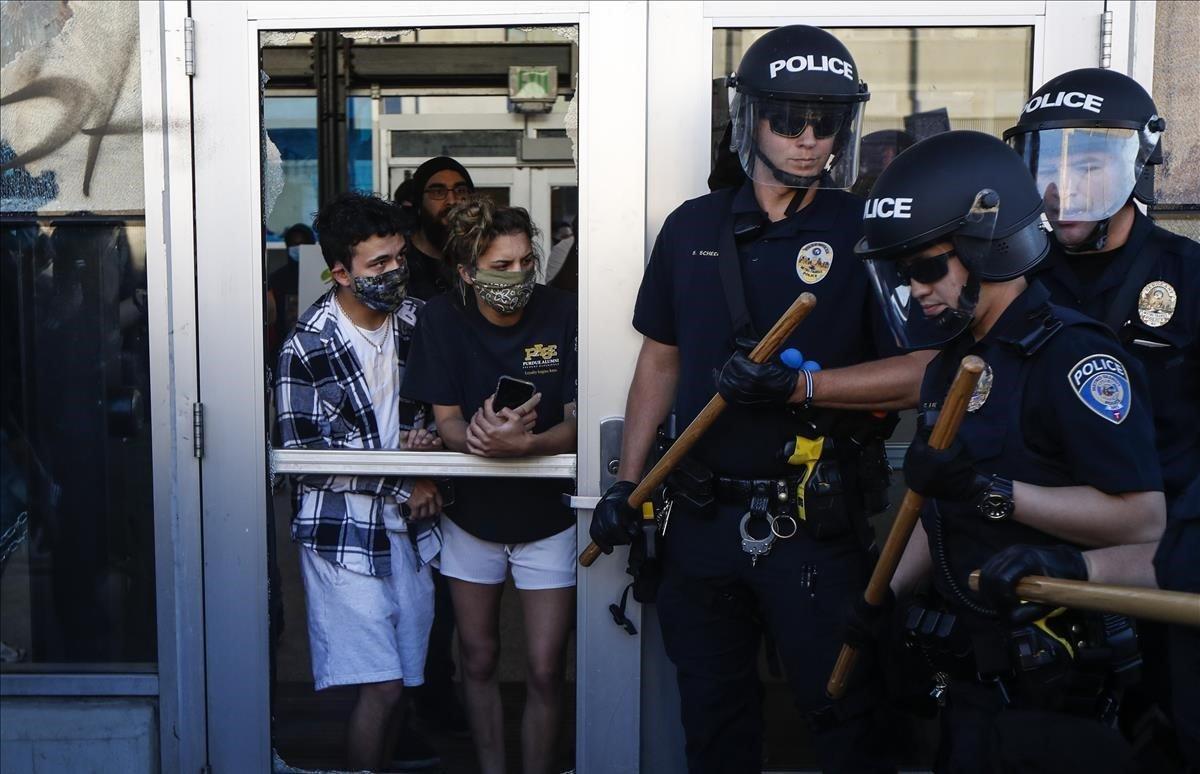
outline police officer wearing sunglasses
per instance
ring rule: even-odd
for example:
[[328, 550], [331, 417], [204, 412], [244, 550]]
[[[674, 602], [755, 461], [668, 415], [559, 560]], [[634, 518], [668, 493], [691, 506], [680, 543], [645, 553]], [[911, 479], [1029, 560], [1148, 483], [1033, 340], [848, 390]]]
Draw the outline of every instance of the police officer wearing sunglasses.
[[[935, 771], [1121, 771], [1130, 763], [1128, 747], [1113, 727], [1122, 689], [1135, 679], [1139, 660], [1134, 630], [1123, 617], [1023, 607], [996, 607], [968, 588], [967, 576], [1007, 545], [1028, 544], [1050, 553], [1157, 540], [1162, 529], [1165, 508], [1145, 377], [1107, 327], [1077, 312], [1051, 303], [1045, 286], [1025, 277], [1049, 252], [1041, 197], [1021, 161], [1000, 139], [976, 132], [955, 131], [932, 136], [904, 152], [878, 177], [865, 209], [864, 236], [857, 249], [867, 264], [878, 300], [895, 334], [906, 348], [939, 348], [921, 385], [919, 430], [904, 460], [907, 486], [928, 498], [892, 586], [901, 595], [929, 576], [935, 597], [908, 610], [906, 620], [934, 670], [942, 731]], [[959, 362], [972, 353], [987, 363], [954, 443], [943, 451], [926, 442]], [[863, 603], [851, 631], [882, 613]]]
[[[848, 50], [830, 34], [810, 26], [788, 26], [768, 32], [749, 47], [733, 77], [731, 146], [748, 178], [744, 184], [684, 203], [668, 217], [658, 237], [639, 292], [633, 323], [644, 338], [628, 400], [618, 482], [606, 493], [592, 515], [591, 537], [606, 551], [640, 533], [638, 514], [624, 504], [645, 465], [657, 428], [674, 405], [676, 428], [683, 429], [718, 389], [729, 405], [666, 488], [670, 512], [657, 606], [667, 654], [676, 667], [690, 772], [761, 771], [763, 722], [756, 660], [765, 632], [773, 639], [795, 703], [810, 725], [822, 770], [866, 772], [892, 769], [874, 749], [869, 722], [874, 703], [866, 690], [852, 690], [844, 703], [830, 707], [823, 690], [841, 641], [843, 612], [862, 591], [871, 565], [869, 514], [885, 510], [888, 471], [882, 443], [895, 425], [886, 410], [915, 405], [920, 375], [930, 354], [899, 355], [871, 294], [867, 273], [852, 251], [860, 232], [863, 201], [845, 191], [856, 179], [862, 109], [869, 96]], [[817, 307], [787, 343], [789, 358], [755, 365], [746, 354], [802, 291], [817, 295]]]

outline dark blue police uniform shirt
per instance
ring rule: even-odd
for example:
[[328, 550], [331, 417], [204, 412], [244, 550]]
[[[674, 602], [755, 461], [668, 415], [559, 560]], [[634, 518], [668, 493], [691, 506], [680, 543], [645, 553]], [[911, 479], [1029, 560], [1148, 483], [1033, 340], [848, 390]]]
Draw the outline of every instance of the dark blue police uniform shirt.
[[[634, 327], [649, 339], [679, 348], [680, 369], [675, 408], [678, 428], [686, 427], [716, 392], [714, 374], [733, 353], [733, 326], [718, 268], [721, 237], [731, 212], [740, 217], [759, 217], [765, 224], [753, 239], [738, 246], [748, 308], [758, 336], [764, 335], [802, 291], [816, 295], [816, 307], [783, 346], [796, 348], [826, 369], [843, 367], [899, 353], [874, 300], [864, 266], [852, 249], [861, 235], [862, 198], [839, 190], [819, 190], [810, 205], [779, 222], [767, 223], [749, 182], [738, 189], [724, 189], [686, 202], [668, 216], [658, 236], [640, 288], [633, 320]], [[800, 422], [787, 407], [729, 407], [696, 446], [693, 455], [716, 473], [735, 476], [764, 476], [795, 472], [780, 454], [785, 443], [795, 437]]]
[[1148, 275], [1139, 283], [1138, 290], [1153, 282], [1167, 282], [1176, 293], [1175, 310], [1164, 325], [1151, 325], [1141, 318], [1136, 295], [1121, 317], [1123, 322], [1117, 333], [1126, 350], [1143, 365], [1148, 379], [1158, 450], [1163, 470], [1165, 489], [1169, 502], [1179, 496], [1200, 468], [1200, 247], [1193, 241], [1167, 232], [1138, 210], [1126, 244], [1092, 283], [1082, 283], [1069, 262], [1088, 260], [1083, 256], [1069, 258], [1055, 245], [1036, 277], [1048, 287], [1053, 301], [1104, 322], [1118, 292], [1141, 252], [1153, 249], [1157, 254]]
[[[1049, 292], [1035, 280], [1004, 312], [982, 340], [977, 342], [969, 330], [952, 341], [928, 366], [921, 392], [921, 421], [927, 428], [933, 425], [958, 363], [969, 354], [980, 356], [991, 369], [990, 387], [976, 391], [987, 398], [965, 415], [958, 437], [979, 472], [1045, 487], [1088, 486], [1109, 494], [1162, 490], [1161, 475], [1154, 449], [1154, 432], [1144, 373], [1105, 327], [1072, 310], [1049, 304]], [[990, 524], [974, 513], [954, 513], [974, 509], [972, 504], [928, 500], [921, 514], [936, 559], [938, 534], [934, 508], [940, 511], [950, 567], [960, 588], [966, 589], [966, 576], [998, 551], [1012, 544], [1052, 544], [1068, 542], [1014, 520]], [[1093, 398], [1085, 377], [1088, 363], [1105, 363], [1126, 380], [1118, 391], [1125, 403], [1115, 413]], [[1030, 355], [1020, 355], [1020, 346], [1038, 336], [1049, 316], [1066, 324]], [[940, 562], [934, 583], [946, 594]]]

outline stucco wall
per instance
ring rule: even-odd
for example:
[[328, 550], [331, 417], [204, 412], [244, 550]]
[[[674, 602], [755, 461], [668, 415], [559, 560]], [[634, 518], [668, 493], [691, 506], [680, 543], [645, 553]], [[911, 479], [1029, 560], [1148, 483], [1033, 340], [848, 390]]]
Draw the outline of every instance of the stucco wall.
[[[1164, 163], [1155, 179], [1160, 211], [1155, 220], [1172, 230], [1200, 241], [1200, 183], [1200, 44], [1200, 5], [1193, 0], [1160, 0], [1156, 3], [1153, 96], [1161, 114], [1167, 118], [1167, 129], [1164, 139]], [[1169, 210], [1188, 205], [1194, 210], [1189, 213]]]

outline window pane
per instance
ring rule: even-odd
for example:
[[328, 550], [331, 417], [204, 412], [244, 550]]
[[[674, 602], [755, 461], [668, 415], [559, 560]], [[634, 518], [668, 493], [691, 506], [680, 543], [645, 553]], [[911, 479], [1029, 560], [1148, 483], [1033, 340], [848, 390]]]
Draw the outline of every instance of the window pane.
[[391, 153], [393, 157], [415, 157], [426, 158], [439, 156], [464, 157], [508, 157], [517, 155], [517, 143], [523, 132], [516, 130], [451, 130], [437, 131], [412, 130], [392, 132]]
[[[264, 123], [269, 139], [278, 149], [282, 161], [283, 187], [267, 219], [268, 241], [281, 241], [283, 232], [295, 223], [310, 224], [318, 202], [317, 106], [315, 97], [268, 97], [264, 99]], [[368, 136], [367, 145], [368, 180], [370, 176], [370, 141]], [[368, 99], [366, 125], [370, 129], [369, 101]]]
[[349, 169], [348, 173], [349, 189], [370, 192], [374, 190], [372, 136], [373, 128], [371, 110], [371, 97], [350, 97], [347, 101], [348, 128], [347, 132], [348, 158]]
[[147, 306], [160, 300], [147, 298], [137, 2], [83, 3], [3, 2], [0, 6], [0, 96], [6, 100], [0, 119], [0, 253], [0, 585], [0, 671], [120, 671], [152, 669], [156, 656], [154, 553]]
[[56, 220], [6, 217], [3, 222], [3, 378], [3, 425], [0, 431], [0, 547], [4, 670], [20, 669], [34, 663], [108, 664], [155, 661], [153, 517], [144, 225], [141, 221], [83, 216]]

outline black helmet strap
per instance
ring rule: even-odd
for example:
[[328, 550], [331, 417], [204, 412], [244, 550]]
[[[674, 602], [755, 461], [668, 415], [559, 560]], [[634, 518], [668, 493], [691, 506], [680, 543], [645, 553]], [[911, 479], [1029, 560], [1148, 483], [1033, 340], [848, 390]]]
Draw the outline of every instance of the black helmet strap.
[[795, 175], [778, 168], [762, 151], [756, 141], [753, 148], [756, 159], [761, 162], [770, 169], [775, 178], [784, 186], [796, 188], [807, 188], [821, 179], [821, 175], [808, 177]]
[[1066, 252], [1071, 254], [1101, 251], [1107, 246], [1108, 234], [1111, 217], [1097, 222], [1086, 240], [1080, 244], [1068, 246], [1059, 242], [1059, 246]]

